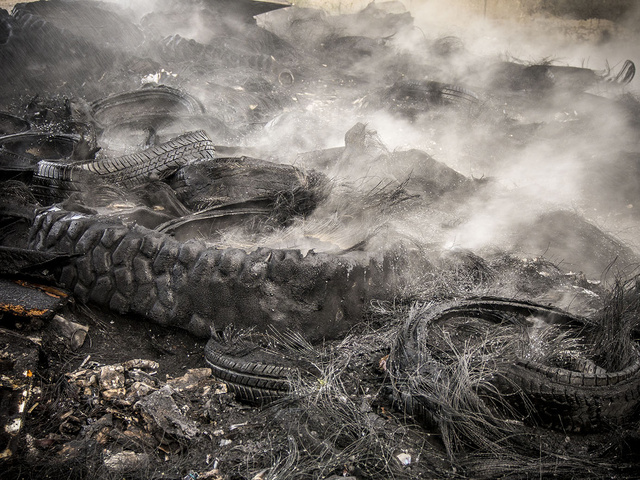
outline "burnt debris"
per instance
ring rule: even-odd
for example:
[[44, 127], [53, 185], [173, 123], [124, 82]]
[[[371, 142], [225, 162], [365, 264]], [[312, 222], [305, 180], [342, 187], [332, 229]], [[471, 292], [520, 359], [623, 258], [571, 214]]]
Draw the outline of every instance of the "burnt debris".
[[[358, 12], [337, 14], [276, 1], [240, 0], [161, 0], [153, 3], [52, 0], [16, 4], [11, 12], [0, 10], [0, 61], [5, 79], [0, 86], [0, 319], [1, 468], [12, 478], [115, 478], [397, 478], [531, 475], [637, 477], [638, 463], [631, 453], [637, 440], [639, 391], [637, 247], [634, 243], [638, 217], [638, 102], [633, 90], [636, 65], [624, 55], [591, 69], [577, 62], [527, 61], [485, 52], [466, 37], [437, 33], [435, 25], [398, 2], [372, 2]], [[579, 18], [572, 2], [537, 2], [546, 22]], [[595, 6], [589, 14], [616, 20], [630, 13], [624, 8], [603, 14]]]

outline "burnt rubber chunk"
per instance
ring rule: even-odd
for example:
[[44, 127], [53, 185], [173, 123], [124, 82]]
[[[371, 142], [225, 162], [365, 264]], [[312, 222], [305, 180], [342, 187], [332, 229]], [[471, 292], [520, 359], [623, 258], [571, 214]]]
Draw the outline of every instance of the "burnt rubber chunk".
[[[64, 246], [77, 256], [69, 260], [75, 274], [68, 268], [57, 280], [68, 282], [82, 301], [92, 300], [99, 305], [142, 315], [155, 320], [188, 329], [199, 335], [207, 335], [211, 327], [221, 328], [233, 322], [240, 328], [254, 327], [261, 331], [274, 327], [298, 331], [310, 339], [336, 338], [361, 320], [370, 292], [380, 293], [385, 270], [377, 267], [382, 263], [373, 258], [365, 260], [351, 255], [302, 254], [298, 251], [262, 249], [250, 252], [237, 249], [222, 250], [208, 247], [199, 242], [181, 243], [166, 235], [137, 226], [126, 226], [111, 217], [72, 215], [52, 209], [39, 214], [47, 219], [37, 218], [30, 234], [32, 248], [47, 251]], [[41, 241], [43, 228], [48, 232], [57, 221], [68, 225], [55, 226], [55, 232], [72, 229], [77, 241], [54, 244]]]

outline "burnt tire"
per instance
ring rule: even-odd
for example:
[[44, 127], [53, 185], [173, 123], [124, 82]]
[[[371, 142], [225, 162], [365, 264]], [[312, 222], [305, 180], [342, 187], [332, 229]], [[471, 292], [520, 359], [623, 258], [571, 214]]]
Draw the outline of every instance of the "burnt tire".
[[302, 374], [309, 371], [309, 366], [288, 356], [268, 350], [252, 342], [245, 340], [231, 344], [216, 336], [212, 336], [205, 347], [205, 356], [206, 362], [212, 370], [212, 375], [226, 383], [229, 390], [235, 394], [237, 399], [256, 405], [265, 405], [290, 395], [292, 391], [292, 382]]
[[164, 85], [147, 86], [139, 90], [117, 94], [97, 101], [91, 105], [95, 121], [100, 125], [105, 126], [132, 122], [144, 119], [151, 121], [155, 118], [160, 119], [160, 117], [201, 115], [205, 113], [205, 109], [202, 103], [194, 97], [177, 89]]
[[214, 157], [214, 145], [204, 131], [196, 131], [187, 133], [162, 144], [151, 147], [141, 152], [114, 158], [76, 162], [42, 161], [38, 162], [33, 178], [33, 190], [35, 195], [41, 199], [54, 201], [66, 198], [73, 192], [85, 191], [91, 186], [102, 183], [115, 185], [125, 188], [131, 188], [147, 182], [154, 176], [165, 177], [173, 173], [180, 167], [192, 162]]
[[[63, 158], [71, 156], [80, 140], [80, 136], [73, 134], [59, 134], [25, 131], [0, 137], [0, 171], [34, 171], [38, 162], [46, 158]], [[0, 117], [0, 124], [4, 119]]]
[[184, 328], [195, 335], [209, 338], [212, 326], [223, 328], [231, 324], [242, 329], [253, 328], [264, 331], [273, 327], [280, 331], [303, 332], [308, 341], [337, 338], [345, 334], [362, 316], [369, 295], [382, 295], [377, 288], [394, 277], [387, 275], [381, 260], [373, 258], [364, 267], [357, 255], [337, 255], [309, 252], [305, 256], [298, 250], [260, 248], [249, 252], [236, 248], [215, 248], [195, 240], [180, 242], [170, 236], [125, 222], [117, 216], [103, 216], [64, 211], [55, 206], [36, 215], [29, 234], [28, 247], [41, 252], [50, 252], [72, 256], [69, 265], [52, 273], [59, 284], [72, 291], [80, 303], [88, 302], [122, 313], [136, 314], [163, 325]]
[[[592, 372], [576, 371], [522, 359], [497, 364], [495, 371], [488, 380], [492, 391], [482, 393], [491, 396], [498, 392], [501, 401], [505, 400], [521, 415], [520, 419], [542, 426], [577, 432], [624, 424], [637, 416], [640, 399], [640, 358], [635, 348], [634, 357], [626, 368], [616, 372], [604, 372], [599, 368]], [[415, 375], [429, 375], [424, 366], [425, 358], [432, 358], [429, 349], [429, 326], [443, 325], [457, 318], [473, 317], [497, 324], [506, 322], [523, 326], [533, 318], [543, 319], [547, 323], [575, 329], [585, 328], [584, 320], [558, 309], [533, 303], [496, 298], [476, 298], [447, 303], [428, 309], [424, 315], [417, 315], [409, 319], [399, 335], [389, 360], [396, 401], [408, 412], [432, 423], [439, 407], [426, 395], [420, 395], [420, 388], [416, 389]], [[418, 382], [429, 382], [427, 378], [420, 378]]]

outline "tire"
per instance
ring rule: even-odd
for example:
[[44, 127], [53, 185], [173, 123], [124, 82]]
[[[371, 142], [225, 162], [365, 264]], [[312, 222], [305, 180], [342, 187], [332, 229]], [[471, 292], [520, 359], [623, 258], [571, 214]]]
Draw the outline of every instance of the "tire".
[[437, 105], [458, 104], [474, 104], [478, 102], [478, 96], [473, 92], [460, 86], [447, 84], [443, 84], [438, 82], [429, 81], [427, 82], [399, 82], [392, 87], [390, 91], [400, 98], [410, 99], [416, 102], [422, 102], [427, 104], [427, 106]]
[[289, 395], [292, 390], [292, 380], [300, 377], [303, 372], [308, 371], [310, 367], [300, 368], [305, 362], [295, 360], [285, 355], [276, 354], [246, 340], [231, 345], [213, 335], [205, 346], [205, 357], [207, 364], [211, 367], [213, 376], [225, 382], [231, 392], [235, 393], [237, 399], [256, 405], [262, 406]]
[[45, 160], [38, 162], [33, 179], [34, 194], [42, 200], [58, 200], [66, 198], [73, 192], [86, 190], [95, 183], [107, 183], [129, 189], [147, 182], [152, 176], [165, 177], [173, 173], [180, 167], [188, 163], [214, 157], [215, 150], [212, 142], [204, 131], [197, 131], [187, 133], [162, 144], [154, 146], [138, 153], [114, 158], [69, 163]]
[[473, 113], [480, 103], [478, 95], [471, 91], [461, 86], [429, 81], [416, 82], [412, 81], [398, 81], [390, 87], [386, 88], [366, 97], [363, 105], [367, 108], [379, 109], [383, 108], [395, 113], [412, 118], [434, 109], [451, 108]]
[[440, 89], [442, 99], [445, 103], [465, 105], [466, 104], [472, 105], [479, 103], [479, 97], [473, 92], [465, 88], [455, 85], [442, 85]]
[[76, 146], [80, 140], [80, 136], [73, 134], [56, 134], [26, 131], [0, 137], [0, 171], [34, 171], [38, 162], [45, 158], [64, 158], [72, 155]]
[[30, 2], [17, 4], [13, 10], [13, 17], [22, 22], [31, 17], [36, 21], [44, 22], [85, 41], [118, 49], [126, 48], [132, 50], [140, 46], [144, 40], [144, 36], [140, 30], [131, 20], [109, 8], [101, 8], [100, 4], [83, 3], [79, 4], [70, 4], [66, 2]]
[[196, 212], [172, 219], [157, 226], [155, 230], [161, 233], [167, 234], [179, 240], [184, 241], [199, 236], [205, 237], [210, 241], [220, 235], [221, 232], [228, 228], [245, 224], [256, 221], [267, 222], [273, 210], [272, 206], [265, 200], [262, 206], [260, 201], [254, 202], [240, 202], [236, 204], [219, 205]]
[[[640, 400], [640, 358], [636, 349], [635, 356], [627, 367], [617, 372], [605, 372], [599, 368], [583, 371], [546, 365], [536, 361], [521, 359], [496, 363], [496, 370], [489, 379], [493, 392], [499, 392], [501, 402], [505, 399], [523, 420], [542, 426], [577, 432], [591, 431], [599, 428], [620, 425], [636, 417]], [[430, 346], [429, 329], [435, 325], [443, 325], [456, 319], [472, 317], [490, 322], [495, 325], [508, 323], [525, 327], [531, 318], [543, 319], [545, 323], [558, 326], [566, 330], [584, 328], [585, 320], [558, 309], [532, 303], [496, 298], [475, 298], [439, 305], [409, 319], [399, 336], [389, 360], [396, 400], [409, 412], [424, 420], [432, 421], [437, 408], [425, 395], [421, 395], [409, 379], [412, 374], [424, 372], [424, 359], [436, 355]], [[425, 374], [420, 380], [425, 386], [429, 381]]]
[[139, 90], [117, 94], [97, 101], [91, 105], [94, 118], [99, 125], [105, 126], [126, 123], [144, 118], [151, 119], [156, 117], [201, 115], [205, 113], [205, 109], [202, 103], [194, 97], [177, 89], [163, 85], [157, 86], [148, 86]]
[[359, 255], [337, 255], [309, 252], [305, 256], [298, 250], [260, 248], [247, 252], [238, 248], [216, 248], [195, 240], [180, 242], [170, 236], [125, 222], [117, 215], [110, 216], [69, 212], [54, 207], [37, 213], [29, 233], [28, 247], [38, 251], [71, 256], [70, 264], [52, 274], [60, 285], [72, 291], [79, 302], [90, 303], [121, 313], [132, 313], [163, 325], [182, 328], [200, 337], [209, 338], [212, 326], [223, 328], [231, 324], [240, 329], [271, 330], [301, 332], [309, 342], [339, 338], [361, 319], [369, 298], [386, 298], [381, 286], [389, 277], [382, 259], [372, 258], [364, 265]]

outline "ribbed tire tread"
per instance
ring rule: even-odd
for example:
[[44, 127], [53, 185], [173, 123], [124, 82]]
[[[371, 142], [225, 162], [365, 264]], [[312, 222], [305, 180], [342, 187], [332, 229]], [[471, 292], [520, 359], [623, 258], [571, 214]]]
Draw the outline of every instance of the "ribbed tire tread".
[[286, 396], [291, 390], [291, 379], [298, 374], [298, 370], [294, 368], [244, 359], [225, 352], [220, 342], [212, 336], [205, 348], [205, 357], [207, 364], [211, 367], [213, 376], [227, 383], [229, 389], [235, 393], [238, 399], [255, 404], [262, 405]]
[[58, 199], [67, 197], [70, 192], [86, 190], [90, 179], [99, 182], [106, 182], [126, 188], [130, 188], [145, 183], [153, 173], [162, 176], [172, 173], [180, 167], [189, 163], [209, 158], [214, 158], [215, 149], [212, 142], [204, 131], [196, 131], [184, 134], [163, 144], [154, 146], [141, 152], [116, 158], [69, 163], [50, 161], [42, 161], [38, 163], [33, 180], [35, 193], [44, 198], [49, 196]]

